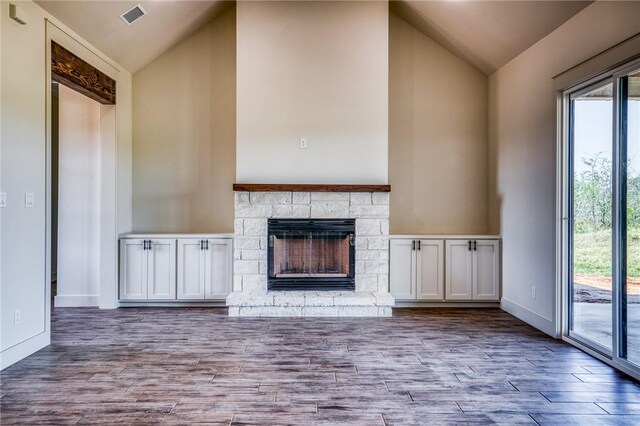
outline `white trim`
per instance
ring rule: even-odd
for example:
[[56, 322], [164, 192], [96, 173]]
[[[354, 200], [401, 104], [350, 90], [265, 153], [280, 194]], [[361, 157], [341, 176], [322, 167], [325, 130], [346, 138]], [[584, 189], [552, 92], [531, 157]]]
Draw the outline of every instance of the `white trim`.
[[496, 239], [498, 240], [502, 238], [502, 236], [498, 234], [497, 235], [485, 234], [390, 234], [388, 238], [407, 239], [437, 239], [441, 240], [452, 239], [474, 240], [487, 239]]
[[[100, 147], [101, 167], [100, 186], [100, 289], [99, 304], [100, 308], [111, 309], [118, 307], [117, 296], [117, 255], [118, 251], [117, 240], [117, 197], [118, 146], [119, 124], [117, 118], [118, 105], [112, 106], [101, 106], [101, 136]], [[45, 65], [47, 87], [46, 98], [47, 112], [51, 104], [51, 42], [52, 40], [83, 59], [119, 83], [120, 79], [120, 69], [113, 66], [88, 46], [68, 32], [63, 26], [46, 19], [45, 49], [47, 60]], [[47, 124], [47, 217], [50, 217], [51, 207], [50, 169], [51, 165], [51, 121], [50, 115], [48, 111], [46, 116]], [[50, 218], [47, 222], [47, 237], [46, 258], [49, 265], [51, 259], [50, 244]], [[121, 91], [120, 84], [116, 84], [116, 98], [120, 98]], [[51, 277], [49, 271], [47, 278]]]
[[50, 344], [50, 335], [48, 330], [36, 335], [18, 344], [6, 349], [0, 353], [0, 371], [21, 360], [47, 346]]
[[234, 233], [158, 233], [130, 232], [128, 233], [123, 233], [119, 235], [119, 239], [161, 239], [165, 238], [174, 239], [187, 239], [191, 238], [196, 239], [221, 238], [225, 238], [234, 239]]
[[98, 307], [100, 300], [99, 295], [55, 295], [54, 306], [56, 307]]
[[501, 307], [499, 302], [432, 302], [409, 301], [396, 300], [396, 303], [393, 309], [414, 308], [499, 308]]
[[556, 338], [556, 327], [554, 321], [545, 318], [507, 299], [503, 298], [500, 304], [501, 309], [515, 317], [527, 323], [552, 337]]

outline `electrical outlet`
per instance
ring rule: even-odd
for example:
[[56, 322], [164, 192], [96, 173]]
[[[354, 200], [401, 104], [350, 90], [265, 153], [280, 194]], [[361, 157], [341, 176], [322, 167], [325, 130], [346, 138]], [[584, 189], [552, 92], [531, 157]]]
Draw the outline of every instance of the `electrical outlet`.
[[531, 298], [535, 300], [536, 298], [536, 288], [537, 287], [533, 286], [531, 288]]
[[34, 194], [32, 193], [25, 193], [25, 207], [28, 208], [33, 208], [34, 206]]
[[307, 149], [308, 147], [308, 139], [306, 138], [300, 138], [299, 143], [299, 148], [302, 149]]
[[14, 325], [19, 325], [21, 322], [21, 310], [19, 309], [15, 309], [14, 314]]

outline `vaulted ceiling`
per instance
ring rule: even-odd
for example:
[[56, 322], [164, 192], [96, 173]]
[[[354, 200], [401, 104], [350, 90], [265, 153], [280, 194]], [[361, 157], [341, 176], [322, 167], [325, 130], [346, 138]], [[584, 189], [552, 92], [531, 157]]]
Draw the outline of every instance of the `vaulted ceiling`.
[[[552, 31], [588, 5], [591, 1], [488, 1], [481, 0], [432, 1], [401, 0], [391, 2], [391, 10], [409, 22], [430, 37], [486, 74], [492, 73]], [[139, 1], [149, 13], [129, 27], [118, 16], [139, 2], [126, 0], [88, 0], [80, 1], [58, 0], [35, 0], [38, 4], [129, 71], [134, 72], [150, 62], [176, 43], [233, 6], [233, 2], [218, 0], [207, 0]]]
[[453, 53], [467, 61], [486, 74], [491, 74], [557, 28], [593, 1], [487, 1], [483, 0], [469, 1], [422, 1], [404, 0], [391, 2], [391, 9], [396, 13]]
[[[39, 5], [112, 59], [131, 72], [135, 72], [181, 40], [191, 34], [234, 5], [234, 2], [217, 0], [204, 1], [180, 0], [167, 1], [93, 0], [72, 1], [66, 0], [35, 0]], [[129, 26], [119, 16], [128, 10], [139, 3], [149, 13]]]

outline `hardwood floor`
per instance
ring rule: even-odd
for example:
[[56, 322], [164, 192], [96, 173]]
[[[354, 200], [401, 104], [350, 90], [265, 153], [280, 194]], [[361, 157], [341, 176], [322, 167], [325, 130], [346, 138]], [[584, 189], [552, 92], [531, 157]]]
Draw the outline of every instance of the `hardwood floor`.
[[500, 310], [396, 310], [393, 318], [273, 319], [228, 318], [223, 308], [133, 308], [113, 310], [54, 308], [51, 346], [3, 371], [0, 380], [0, 424], [124, 423], [293, 424], [351, 424], [374, 425], [411, 424], [541, 424], [640, 425], [640, 386], [604, 364], [565, 343], [553, 340]]

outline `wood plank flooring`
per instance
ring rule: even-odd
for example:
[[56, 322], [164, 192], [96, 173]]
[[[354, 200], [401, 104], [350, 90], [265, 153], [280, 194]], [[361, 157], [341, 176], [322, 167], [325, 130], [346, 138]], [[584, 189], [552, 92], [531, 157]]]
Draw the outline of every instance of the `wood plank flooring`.
[[107, 423], [112, 424], [163, 423], [339, 425], [540, 424], [640, 425], [640, 386], [604, 364], [565, 343], [550, 338], [498, 309], [474, 310], [395, 310], [393, 318], [271, 319], [228, 318], [224, 308], [132, 308], [112, 310], [58, 308], [53, 310], [51, 346], [3, 371], [0, 377], [0, 424], [44, 424]]

